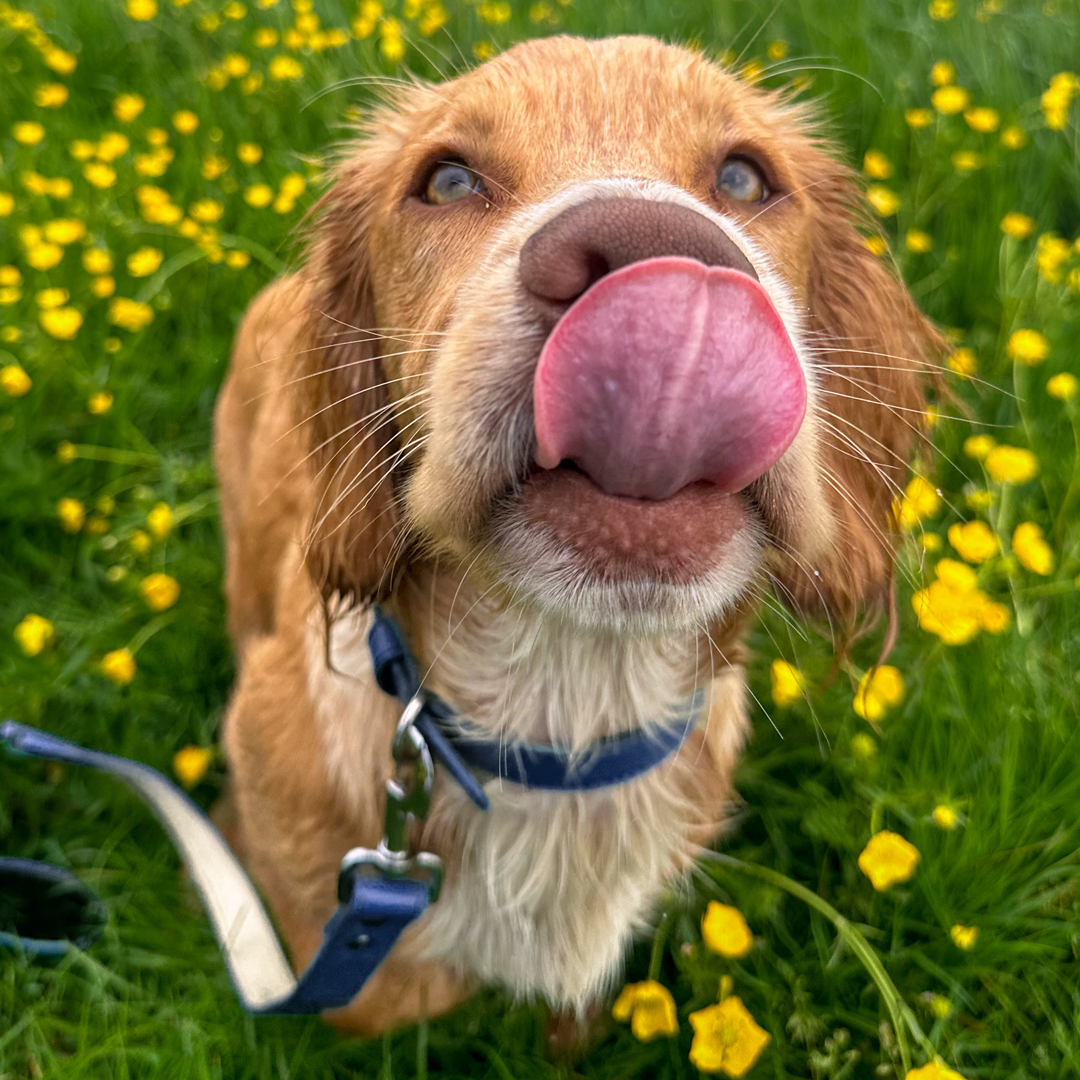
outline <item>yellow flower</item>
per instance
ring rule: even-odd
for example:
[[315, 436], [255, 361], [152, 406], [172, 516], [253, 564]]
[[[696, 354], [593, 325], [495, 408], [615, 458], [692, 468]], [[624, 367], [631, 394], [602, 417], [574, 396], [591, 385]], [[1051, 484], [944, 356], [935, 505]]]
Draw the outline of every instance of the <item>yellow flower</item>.
[[949, 544], [968, 562], [978, 564], [983, 562], [1000, 552], [1000, 544], [996, 535], [981, 519], [964, 523], [955, 523], [949, 527], [948, 534]]
[[68, 88], [62, 84], [54, 83], [47, 83], [36, 87], [34, 94], [34, 101], [37, 106], [47, 108], [58, 108], [63, 106], [69, 98]]
[[109, 319], [112, 323], [132, 332], [137, 332], [149, 324], [153, 318], [153, 309], [147, 304], [139, 302], [123, 297], [115, 297], [109, 307]]
[[60, 340], [70, 340], [75, 337], [83, 322], [83, 317], [79, 311], [70, 307], [62, 307], [42, 311], [39, 316], [39, 321], [43, 329], [51, 336]]
[[229, 162], [222, 155], [211, 154], [204, 157], [201, 166], [201, 173], [204, 179], [212, 181], [224, 174], [230, 167]]
[[93, 415], [103, 415], [110, 410], [114, 402], [114, 396], [110, 393], [106, 391], [98, 391], [91, 395], [88, 401], [87, 407], [89, 412]]
[[956, 13], [956, 7], [955, 0], [931, 0], [928, 9], [929, 14], [932, 19], [940, 21], [944, 21], [952, 19]]
[[974, 351], [967, 347], [959, 347], [946, 359], [947, 366], [956, 373], [966, 378], [978, 372], [978, 363]]
[[57, 448], [57, 460], [62, 464], [69, 464], [77, 458], [78, 454], [77, 448], [73, 444], [68, 441], [62, 441]]
[[1080, 88], [1080, 79], [1072, 72], [1062, 72], [1052, 77], [1049, 88], [1041, 96], [1040, 103], [1047, 126], [1053, 130], [1062, 130], [1067, 126], [1069, 104]]
[[255, 31], [253, 38], [253, 42], [257, 48], [270, 48], [277, 44], [279, 37], [278, 32], [274, 29], [270, 27], [261, 27]]
[[991, 435], [981, 434], [968, 437], [963, 444], [964, 453], [973, 458], [980, 461], [984, 460], [996, 445], [996, 441]]
[[1000, 139], [1001, 144], [1007, 149], [1016, 150], [1025, 146], [1028, 140], [1025, 132], [1017, 126], [1013, 125], [1003, 129]]
[[188, 745], [175, 754], [173, 760], [173, 770], [183, 786], [189, 789], [193, 787], [205, 776], [213, 757], [213, 752], [209, 749], [193, 745]]
[[94, 275], [107, 274], [113, 269], [112, 255], [106, 250], [101, 248], [91, 247], [84, 250], [82, 257], [82, 265], [87, 272]]
[[250, 62], [247, 57], [240, 54], [229, 54], [223, 59], [222, 66], [227, 75], [232, 78], [241, 78], [249, 72], [250, 68]]
[[1006, 350], [1008, 357], [1016, 362], [1032, 366], [1042, 362], [1049, 354], [1050, 350], [1048, 341], [1042, 334], [1037, 331], [1029, 329], [1020, 329], [1013, 332], [1007, 344]]
[[115, 291], [116, 284], [114, 279], [110, 276], [99, 276], [93, 280], [91, 287], [93, 294], [99, 298], [106, 298], [112, 296]]
[[952, 1004], [949, 999], [939, 994], [934, 994], [930, 1001], [930, 1009], [935, 1018], [943, 1020], [948, 1018], [952, 1014], [953, 1008]]
[[96, 156], [100, 161], [111, 162], [126, 153], [130, 147], [130, 140], [120, 132], [108, 132], [103, 135], [96, 148]]
[[964, 118], [970, 128], [981, 133], [992, 133], [998, 129], [1000, 122], [1000, 116], [996, 109], [986, 107], [975, 107], [964, 112]]
[[281, 195], [287, 198], [294, 199], [303, 193], [306, 187], [306, 182], [303, 176], [297, 173], [290, 173], [281, 179], [279, 188]]
[[1042, 529], [1034, 522], [1024, 522], [1017, 526], [1012, 537], [1012, 551], [1023, 566], [1031, 572], [1047, 577], [1053, 570], [1055, 560], [1052, 548], [1046, 543]]
[[736, 1080], [748, 1073], [769, 1043], [771, 1037], [756, 1022], [739, 997], [731, 996], [721, 1002], [690, 1014], [689, 1019], [694, 1035], [689, 1057], [692, 1064], [701, 1072], [712, 1073], [723, 1072]]
[[148, 533], [140, 529], [136, 529], [132, 533], [129, 539], [130, 546], [136, 555], [142, 555], [147, 553], [152, 546], [152, 540]]
[[865, 237], [863, 241], [865, 247], [873, 254], [878, 257], [883, 256], [888, 249], [886, 241], [880, 236], [875, 236]]
[[30, 146], [39, 144], [45, 138], [45, 127], [37, 121], [24, 121], [13, 124], [12, 131], [13, 137], [21, 144]]
[[10, 215], [14, 208], [15, 204], [15, 198], [8, 192], [0, 192], [0, 217], [5, 217]]
[[263, 208], [270, 204], [274, 197], [273, 189], [267, 184], [260, 183], [249, 186], [244, 192], [244, 200], [251, 206], [257, 208]]
[[172, 119], [173, 126], [179, 133], [185, 135], [193, 133], [199, 127], [199, 118], [192, 110], [180, 110], [173, 114]]
[[130, 123], [141, 114], [145, 107], [145, 100], [138, 94], [124, 93], [117, 96], [112, 103], [112, 111], [115, 118], [123, 123]]
[[155, 127], [148, 130], [145, 136], [148, 143], [155, 148], [160, 148], [167, 144], [169, 137], [168, 132], [163, 128]]
[[28, 393], [32, 386], [32, 379], [19, 364], [9, 364], [0, 369], [0, 387], [9, 397], [20, 397]]
[[172, 577], [163, 573], [155, 573], [145, 577], [140, 586], [140, 592], [148, 606], [155, 611], [164, 611], [175, 604], [180, 594], [180, 584]]
[[156, 272], [162, 264], [163, 254], [161, 250], [149, 246], [145, 246], [128, 256], [126, 261], [128, 272], [134, 277], [146, 277]]
[[865, 732], [859, 732], [851, 739], [851, 749], [855, 756], [863, 760], [868, 760], [875, 756], [878, 748], [875, 739]]
[[43, 232], [46, 239], [50, 242], [62, 245], [67, 245], [83, 238], [86, 233], [86, 226], [81, 220], [73, 218], [62, 218], [52, 220], [44, 225]]
[[930, 71], [930, 80], [932, 84], [938, 87], [946, 86], [955, 82], [957, 73], [955, 67], [950, 61], [944, 60], [939, 60], [932, 67]]
[[890, 177], [894, 171], [893, 166], [889, 160], [880, 150], [870, 149], [864, 154], [863, 167], [865, 173], [872, 178], [882, 180]]
[[647, 1042], [659, 1037], [678, 1034], [678, 1023], [676, 1009], [673, 997], [666, 987], [654, 980], [649, 980], [633, 984], [626, 984], [612, 1007], [612, 1017], [619, 1022], [630, 1022], [633, 1035], [640, 1041]]
[[47, 242], [43, 242], [32, 245], [27, 252], [27, 260], [32, 267], [39, 270], [47, 270], [57, 265], [63, 257], [63, 248], [56, 244]]
[[237, 148], [237, 156], [240, 161], [247, 165], [255, 165], [262, 159], [263, 151], [261, 147], [257, 144], [249, 142], [243, 142]]
[[954, 167], [961, 172], [971, 172], [977, 170], [982, 166], [982, 157], [976, 152], [968, 150], [958, 150], [951, 157], [951, 161]]
[[735, 907], [710, 901], [701, 921], [701, 930], [704, 943], [709, 950], [731, 959], [739, 959], [748, 955], [753, 946], [753, 935], [744, 917]]
[[0, 340], [7, 344], [12, 344], [18, 341], [22, 336], [19, 328], [10, 325], [0, 328]]
[[1048, 394], [1056, 399], [1066, 402], [1075, 397], [1080, 387], [1080, 382], [1075, 375], [1069, 372], [1062, 372], [1053, 376], [1047, 381], [1046, 388]]
[[955, 828], [958, 822], [958, 816], [955, 810], [944, 804], [937, 805], [932, 814], [933, 821], [939, 828], [946, 831], [950, 831]]
[[874, 184], [869, 187], [866, 194], [869, 202], [880, 216], [887, 217], [896, 213], [901, 203], [900, 196], [886, 186], [879, 184]]
[[224, 209], [221, 203], [209, 198], [203, 198], [193, 203], [189, 209], [190, 216], [197, 221], [204, 224], [210, 224], [220, 219], [223, 214]]
[[911, 108], [906, 110], [904, 114], [905, 120], [909, 127], [917, 130], [929, 126], [933, 120], [933, 115], [930, 110], [923, 108]]
[[83, 167], [83, 176], [94, 186], [103, 189], [112, 186], [116, 179], [116, 172], [111, 166], [102, 162], [90, 162]]
[[1036, 227], [1036, 222], [1028, 215], [1014, 211], [1005, 215], [1001, 222], [1001, 228], [1004, 233], [1017, 239], [1025, 239], [1033, 233]]
[[888, 830], [882, 830], [872, 837], [858, 858], [858, 866], [870, 880], [876, 891], [884, 891], [896, 884], [908, 881], [914, 874], [921, 857], [919, 851], [904, 838]]
[[890, 709], [901, 703], [905, 694], [905, 684], [902, 673], [895, 667], [888, 665], [882, 665], [865, 673], [859, 682], [853, 702], [853, 709], [860, 717], [871, 722], [876, 722]]
[[993, 448], [988, 454], [985, 460], [986, 469], [993, 480], [1000, 483], [1011, 483], [1022, 484], [1034, 478], [1038, 472], [1038, 462], [1034, 455], [1028, 450], [1005, 445], [1000, 445]]
[[914, 477], [907, 485], [904, 496], [894, 508], [899, 526], [905, 530], [910, 530], [922, 520], [932, 517], [939, 511], [941, 504], [941, 497], [934, 486], [922, 477]]
[[35, 296], [35, 300], [39, 307], [43, 309], [50, 309], [59, 307], [67, 303], [70, 297], [68, 290], [59, 288], [50, 288], [38, 291]]
[[1010, 613], [1004, 605], [992, 601], [978, 586], [976, 573], [969, 567], [952, 559], [941, 559], [936, 566], [936, 578], [927, 588], [917, 591], [912, 598], [912, 605], [922, 629], [936, 635], [947, 645], [965, 645], [982, 630], [991, 633], [1001, 633], [1009, 626]]
[[163, 540], [169, 535], [172, 529], [174, 520], [173, 513], [170, 507], [165, 502], [158, 502], [147, 515], [147, 524], [151, 534], [158, 540]]
[[788, 662], [781, 659], [777, 659], [772, 662], [770, 670], [771, 693], [775, 704], [781, 707], [790, 706], [803, 698], [806, 684], [805, 675], [796, 667]]
[[271, 60], [267, 70], [270, 78], [279, 81], [300, 79], [303, 75], [303, 67], [296, 59], [285, 54], [280, 54]]
[[1037, 247], [1037, 264], [1040, 276], [1052, 283], [1059, 283], [1064, 276], [1062, 266], [1069, 259], [1071, 254], [1068, 242], [1052, 234], [1043, 234], [1038, 238]]
[[103, 675], [119, 686], [124, 686], [130, 684], [136, 675], [137, 667], [133, 654], [126, 647], [107, 653], [100, 662], [100, 669]]
[[22, 652], [27, 656], [31, 657], [39, 655], [56, 639], [53, 624], [47, 619], [39, 615], [32, 613], [25, 616], [15, 628], [13, 635]]
[[964, 1080], [963, 1076], [938, 1059], [922, 1067], [910, 1070], [906, 1075], [905, 1080]]
[[943, 545], [942, 538], [937, 533], [923, 532], [918, 538], [917, 543], [926, 551], [931, 553], [940, 551]]
[[96, 144], [89, 140], [83, 139], [75, 139], [69, 146], [69, 152], [77, 161], [84, 161], [88, 160], [94, 156], [96, 152]]
[[157, 0], [126, 0], [126, 12], [128, 16], [134, 20], [141, 21], [147, 21], [154, 18], [157, 13]]
[[962, 950], [968, 951], [972, 949], [976, 943], [979, 935], [979, 929], [976, 927], [970, 927], [963, 924], [957, 923], [950, 928], [950, 937], [955, 945]]
[[22, 282], [22, 276], [20, 270], [14, 264], [0, 265], [0, 286], [19, 286]]
[[486, 0], [476, 7], [477, 14], [481, 20], [490, 25], [497, 25], [507, 22], [512, 17], [511, 5], [503, 0]]
[[924, 231], [915, 229], [907, 230], [905, 241], [907, 249], [913, 253], [920, 254], [928, 253], [933, 250], [934, 242], [932, 237]]
[[237, 0], [230, 0], [223, 9], [223, 14], [228, 18], [234, 20], [239, 20], [245, 17], [247, 10], [244, 4]]
[[80, 501], [70, 497], [66, 497], [59, 500], [56, 505], [56, 511], [62, 527], [66, 532], [73, 533], [79, 532], [85, 519], [85, 508]]
[[225, 256], [225, 264], [231, 269], [240, 270], [250, 265], [251, 257], [248, 252], [241, 250], [231, 250]]
[[970, 95], [968, 91], [960, 87], [952, 85], [943, 85], [932, 94], [931, 103], [936, 110], [944, 115], [954, 115], [963, 111], [967, 108], [970, 102]]
[[77, 58], [72, 54], [56, 47], [49, 47], [42, 52], [42, 57], [47, 67], [59, 75], [69, 75], [74, 71], [77, 65]]

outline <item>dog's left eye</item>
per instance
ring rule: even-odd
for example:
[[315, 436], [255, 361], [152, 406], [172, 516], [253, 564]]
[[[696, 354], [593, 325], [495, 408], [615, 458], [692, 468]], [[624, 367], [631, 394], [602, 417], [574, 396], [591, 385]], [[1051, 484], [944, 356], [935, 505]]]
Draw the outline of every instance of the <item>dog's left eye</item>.
[[734, 156], [724, 159], [720, 166], [717, 175], [717, 188], [732, 199], [744, 202], [763, 202], [769, 197], [770, 191], [766, 180], [760, 169], [746, 158]]
[[449, 161], [439, 163], [429, 178], [423, 197], [424, 201], [433, 205], [444, 205], [461, 200], [479, 192], [483, 185], [479, 177], [462, 162]]

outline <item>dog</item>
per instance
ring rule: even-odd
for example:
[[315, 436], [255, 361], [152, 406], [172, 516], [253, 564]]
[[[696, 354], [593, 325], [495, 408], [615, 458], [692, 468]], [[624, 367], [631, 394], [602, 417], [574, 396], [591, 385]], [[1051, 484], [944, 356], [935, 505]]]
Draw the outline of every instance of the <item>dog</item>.
[[262, 291], [244, 317], [217, 405], [215, 445], [226, 547], [225, 598], [240, 672], [223, 728], [240, 850], [271, 906], [299, 970], [312, 958], [334, 904], [337, 865], [346, 849], [378, 842], [400, 704], [377, 688], [365, 641], [375, 601], [399, 623], [430, 689], [491, 736], [586, 749], [598, 739], [652, 726], [696, 689], [705, 691], [704, 713], [676, 755], [621, 786], [568, 794], [483, 777], [491, 809], [480, 811], [442, 769], [413, 843], [442, 857], [448, 874], [441, 898], [413, 925], [352, 1004], [327, 1015], [341, 1030], [369, 1035], [447, 1010], [485, 983], [579, 1014], [601, 999], [662, 893], [721, 832], [732, 802], [731, 775], [748, 734], [742, 637], [768, 587], [793, 611], [846, 623], [887, 599], [893, 564], [892, 508], [925, 410], [925, 384], [942, 344], [901, 283], [864, 242], [861, 190], [803, 102], [739, 79], [699, 53], [640, 36], [593, 40], [559, 36], [523, 43], [446, 83], [394, 86], [345, 151], [315, 215], [305, 265]]

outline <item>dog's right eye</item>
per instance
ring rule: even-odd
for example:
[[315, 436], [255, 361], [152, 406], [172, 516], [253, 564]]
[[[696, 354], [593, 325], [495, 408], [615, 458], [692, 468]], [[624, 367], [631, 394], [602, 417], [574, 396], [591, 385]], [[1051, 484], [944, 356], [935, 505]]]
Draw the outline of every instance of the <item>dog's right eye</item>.
[[445, 161], [439, 163], [430, 176], [423, 195], [423, 201], [433, 205], [444, 205], [462, 200], [481, 191], [483, 185], [481, 179], [462, 162], [452, 161]]

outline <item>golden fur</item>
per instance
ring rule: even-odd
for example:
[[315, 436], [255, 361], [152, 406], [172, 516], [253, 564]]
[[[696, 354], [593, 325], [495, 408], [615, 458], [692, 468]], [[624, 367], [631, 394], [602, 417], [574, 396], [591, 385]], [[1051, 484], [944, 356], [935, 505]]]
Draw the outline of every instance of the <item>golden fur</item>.
[[[241, 672], [224, 730], [241, 847], [301, 968], [310, 960], [334, 904], [337, 862], [348, 848], [378, 842], [397, 706], [375, 687], [364, 645], [368, 601], [378, 598], [404, 625], [432, 688], [492, 733], [581, 744], [655, 720], [697, 684], [708, 687], [708, 719], [670, 763], [621, 788], [577, 797], [488, 785], [494, 806], [486, 819], [441, 775], [420, 842], [447, 862], [447, 891], [351, 1006], [330, 1018], [345, 1030], [371, 1033], [449, 1008], [483, 980], [581, 1010], [614, 980], [630, 935], [644, 923], [661, 890], [720, 830], [746, 728], [739, 640], [766, 580], [793, 609], [846, 621], [885, 596], [892, 564], [889, 519], [924, 403], [919, 374], [940, 344], [902, 286], [867, 249], [856, 227], [861, 199], [852, 175], [812, 131], [806, 107], [740, 81], [697, 54], [641, 37], [591, 41], [559, 37], [524, 44], [446, 84], [395, 89], [347, 152], [321, 205], [306, 266], [263, 291], [245, 316], [217, 408], [216, 446], [227, 547], [226, 596]], [[563, 208], [610, 195], [684, 204], [716, 222], [749, 257], [795, 343], [810, 389], [808, 416], [794, 444], [754, 487], [762, 518], [694, 588], [646, 579], [618, 583], [578, 573], [551, 535], [532, 529], [513, 509], [532, 441], [529, 382], [544, 335], [517, 299], [516, 257], [528, 235]], [[785, 195], [762, 210], [724, 202], [713, 189], [717, 164], [733, 150], [756, 156]], [[464, 158], [487, 182], [484, 197], [437, 208], [408, 197], [428, 164], [450, 154]]]

